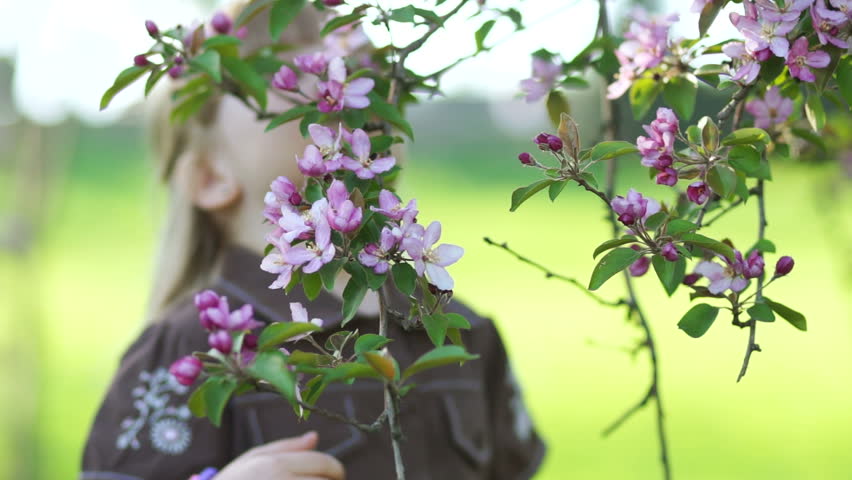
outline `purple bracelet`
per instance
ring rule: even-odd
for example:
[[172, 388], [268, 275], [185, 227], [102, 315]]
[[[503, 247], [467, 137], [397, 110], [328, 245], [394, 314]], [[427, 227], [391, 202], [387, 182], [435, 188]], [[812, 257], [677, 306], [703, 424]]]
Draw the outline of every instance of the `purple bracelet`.
[[218, 472], [217, 468], [208, 467], [198, 474], [193, 475], [189, 480], [212, 480]]

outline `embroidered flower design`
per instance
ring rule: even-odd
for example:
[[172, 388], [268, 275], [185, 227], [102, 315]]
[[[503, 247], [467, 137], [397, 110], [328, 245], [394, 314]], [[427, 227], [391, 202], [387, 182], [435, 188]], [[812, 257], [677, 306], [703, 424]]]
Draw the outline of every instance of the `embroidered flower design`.
[[171, 395], [185, 395], [189, 388], [178, 383], [165, 367], [160, 367], [151, 372], [142, 370], [139, 375], [140, 384], [132, 390], [133, 404], [139, 416], [126, 418], [120, 423], [121, 432], [116, 441], [116, 448], [123, 450], [129, 448], [137, 450], [141, 447], [139, 435], [147, 425], [151, 443], [154, 449], [167, 455], [177, 455], [184, 452], [191, 444], [191, 430], [187, 423], [191, 416], [189, 409], [182, 400], [174, 402], [178, 405], [170, 405]]

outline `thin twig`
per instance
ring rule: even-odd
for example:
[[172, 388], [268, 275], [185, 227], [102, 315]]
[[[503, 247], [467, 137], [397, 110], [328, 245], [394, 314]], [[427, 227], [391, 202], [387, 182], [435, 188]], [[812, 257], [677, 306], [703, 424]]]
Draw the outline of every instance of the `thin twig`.
[[[385, 404], [384, 411], [387, 415], [391, 438], [392, 447], [394, 455], [395, 468], [397, 480], [405, 480], [405, 469], [402, 457], [400, 443], [403, 438], [401, 426], [399, 419], [399, 395], [392, 382], [386, 382], [384, 396], [384, 400]], [[388, 333], [388, 305], [384, 288], [378, 289], [379, 305], [379, 335], [387, 337]]]
[[[755, 342], [757, 320], [751, 318], [749, 328], [749, 338], [742, 366], [737, 379], [738, 383], [745, 375], [748, 368], [752, 353], [756, 351], [761, 351], [760, 346]], [[765, 235], [765, 231], [767, 224], [766, 218], [765, 197], [764, 181], [758, 179], [758, 215], [759, 219], [758, 230], [758, 241], [763, 240]], [[762, 275], [757, 281], [756, 302], [762, 301], [763, 279]]]
[[507, 242], [499, 243], [492, 240], [487, 236], [482, 239], [488, 244], [502, 249], [512, 255], [517, 259], [543, 272], [546, 278], [554, 278], [564, 281], [577, 287], [588, 296], [600, 304], [606, 306], [618, 307], [626, 304], [624, 300], [614, 301], [609, 301], [599, 296], [586, 288], [586, 286], [575, 279], [564, 275], [553, 272], [543, 265], [528, 258], [515, 251], [508, 246]]
[[645, 395], [635, 404], [632, 406], [623, 414], [602, 432], [602, 437], [607, 437], [616, 430], [627, 420], [634, 414], [643, 408], [655, 395], [653, 388], [649, 388]]
[[[611, 432], [644, 406], [653, 397], [656, 407], [656, 420], [660, 452], [660, 459], [665, 479], [670, 480], [672, 477], [665, 431], [664, 412], [659, 391], [659, 367], [656, 347], [649, 323], [637, 300], [629, 272], [625, 271], [623, 273], [631, 311], [637, 315], [646, 338], [645, 342], [649, 351], [651, 363], [651, 382], [645, 399], [629, 410], [612, 426], [606, 432]], [[608, 100], [606, 104], [608, 112], [606, 131], [609, 140], [616, 140], [619, 136], [619, 112], [618, 105], [612, 100]], [[604, 37], [609, 37], [609, 21], [606, 0], [599, 0], [598, 34]], [[607, 177], [606, 198], [612, 198], [614, 194], [618, 159], [614, 159], [608, 164]], [[620, 227], [613, 210], [607, 202], [607, 209], [608, 217], [614, 237], [619, 234]]]

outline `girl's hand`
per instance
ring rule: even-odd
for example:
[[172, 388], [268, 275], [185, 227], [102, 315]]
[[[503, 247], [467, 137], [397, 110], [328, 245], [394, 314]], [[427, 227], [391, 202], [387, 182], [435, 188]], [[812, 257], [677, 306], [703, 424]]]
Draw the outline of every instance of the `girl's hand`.
[[344, 480], [345, 474], [342, 464], [332, 456], [312, 450], [318, 445], [318, 433], [309, 432], [301, 436], [284, 439], [253, 448], [229, 463], [220, 473], [215, 476], [215, 480]]

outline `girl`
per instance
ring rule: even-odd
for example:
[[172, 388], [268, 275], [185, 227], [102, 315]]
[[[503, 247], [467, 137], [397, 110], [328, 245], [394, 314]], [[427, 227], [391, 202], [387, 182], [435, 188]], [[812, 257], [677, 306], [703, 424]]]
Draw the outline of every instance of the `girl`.
[[[215, 480], [333, 479], [376, 479], [394, 478], [394, 465], [388, 432], [367, 433], [316, 414], [301, 423], [285, 400], [270, 393], [250, 393], [233, 398], [226, 409], [220, 429], [205, 420], [192, 417], [186, 405], [191, 389], [178, 384], [166, 369], [176, 359], [193, 351], [207, 351], [207, 335], [199, 325], [193, 295], [206, 287], [228, 297], [232, 308], [251, 303], [259, 321], [289, 321], [289, 302], [302, 302], [313, 316], [325, 319], [324, 331], [315, 338], [321, 343], [339, 328], [342, 291], [326, 292], [309, 302], [298, 287], [289, 294], [267, 288], [275, 277], [259, 269], [268, 226], [261, 222], [268, 182], [280, 175], [303, 180], [292, 158], [306, 146], [294, 121], [267, 134], [253, 112], [232, 96], [216, 97], [183, 126], [169, 123], [170, 93], [180, 82], [153, 98], [152, 130], [159, 171], [170, 190], [170, 207], [153, 289], [151, 322], [126, 353], [94, 422], [84, 453], [81, 480], [184, 480], [209, 466], [220, 470]], [[403, 399], [400, 416], [406, 438], [401, 448], [409, 480], [522, 479], [531, 478], [544, 456], [544, 446], [534, 430], [509, 367], [506, 354], [494, 325], [456, 301], [445, 310], [463, 314], [473, 326], [464, 339], [469, 351], [481, 357], [462, 366], [434, 369], [420, 375], [417, 387]], [[368, 422], [383, 409], [382, 385], [377, 382], [357, 382], [352, 385], [330, 385], [318, 405]], [[310, 6], [286, 31], [280, 42], [302, 46], [296, 53], [321, 51], [318, 13]], [[424, 331], [404, 332], [393, 322], [388, 335], [397, 339], [389, 348], [401, 365], [408, 365], [432, 346]], [[377, 331], [378, 299], [369, 295], [348, 328], [365, 333]], [[267, 41], [266, 19], [259, 15], [248, 24], [248, 35], [241, 48], [251, 52]], [[285, 111], [289, 106], [287, 101], [270, 93], [270, 111]], [[198, 478], [211, 478], [210, 468]], [[344, 42], [324, 47], [341, 48]], [[240, 6], [231, 9], [233, 19]]]

